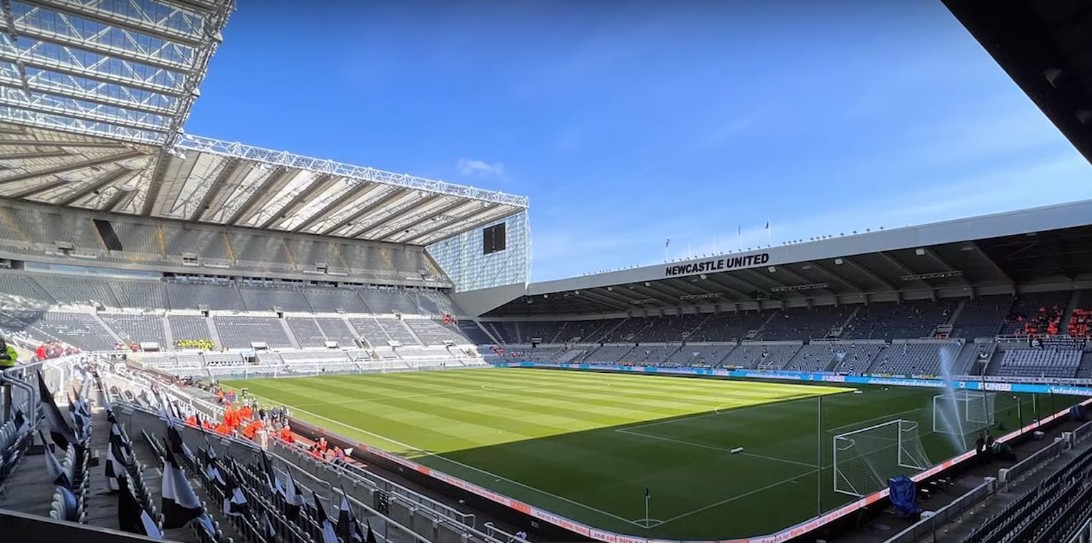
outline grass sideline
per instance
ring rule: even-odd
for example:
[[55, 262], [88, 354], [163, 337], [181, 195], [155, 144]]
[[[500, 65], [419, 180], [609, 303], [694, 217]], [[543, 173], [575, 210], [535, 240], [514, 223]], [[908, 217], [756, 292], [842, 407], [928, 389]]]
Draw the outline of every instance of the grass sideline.
[[[940, 435], [932, 434], [931, 406], [934, 389], [835, 386], [532, 369], [483, 369], [471, 370], [225, 381], [265, 400], [288, 405], [299, 418], [572, 519], [619, 533], [677, 539], [711, 539], [773, 533], [850, 500], [832, 491], [831, 450], [833, 435], [898, 418], [918, 420], [927, 453], [934, 462], [954, 455], [954, 447]], [[1011, 394], [997, 395], [997, 414], [1009, 429], [1017, 427], [1015, 401]], [[1035, 399], [1023, 397], [1023, 421], [1031, 421]], [[823, 396], [822, 438], [818, 441], [817, 396]], [[649, 519], [645, 517], [645, 488], [651, 491]], [[1040, 396], [1039, 407], [1045, 415], [1052, 407]], [[1055, 409], [1061, 409], [1068, 398], [1057, 397]], [[730, 454], [734, 447], [744, 447], [744, 454]], [[817, 455], [817, 441], [822, 443], [821, 461]]]

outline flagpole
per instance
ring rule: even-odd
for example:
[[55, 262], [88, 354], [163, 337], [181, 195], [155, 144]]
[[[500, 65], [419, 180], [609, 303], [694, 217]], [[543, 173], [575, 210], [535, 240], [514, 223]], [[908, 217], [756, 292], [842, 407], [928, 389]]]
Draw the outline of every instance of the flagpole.
[[768, 247], [772, 247], [772, 225], [768, 220], [767, 224], [767, 228]]
[[645, 501], [645, 528], [651, 526], [651, 521], [649, 512], [649, 508], [650, 494], [649, 490], [646, 486]]
[[742, 228], [739, 224], [737, 229], [738, 235], [738, 249], [741, 253], [742, 251]]
[[818, 395], [817, 400], [817, 467], [817, 516], [821, 516], [822, 512], [822, 444], [823, 440], [822, 427], [822, 395]]

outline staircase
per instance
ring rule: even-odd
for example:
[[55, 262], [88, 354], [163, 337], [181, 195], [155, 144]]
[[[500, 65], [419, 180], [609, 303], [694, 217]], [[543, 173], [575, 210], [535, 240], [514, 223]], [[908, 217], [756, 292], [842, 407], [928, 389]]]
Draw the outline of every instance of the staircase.
[[1059, 324], [1059, 333], [1065, 336], [1068, 332], [1068, 326], [1071, 318], [1075, 310], [1079, 307], [1081, 294], [1081, 291], [1074, 291], [1070, 298]]
[[1001, 366], [1001, 362], [1004, 356], [1004, 351], [999, 349], [994, 352], [985, 368], [983, 375], [995, 375], [997, 371]]
[[223, 343], [221, 342], [220, 337], [217, 330], [212, 317], [210, 316], [205, 318], [206, 323], [209, 333], [209, 337], [213, 342], [213, 344], [219, 348], [223, 348]]
[[958, 318], [965, 307], [966, 303], [966, 300], [960, 300], [955, 309], [950, 316], [946, 324], [953, 327], [956, 323]]
[[299, 343], [288, 324], [287, 319], [280, 318], [279, 321], [292, 348], [297, 349], [301, 348]]

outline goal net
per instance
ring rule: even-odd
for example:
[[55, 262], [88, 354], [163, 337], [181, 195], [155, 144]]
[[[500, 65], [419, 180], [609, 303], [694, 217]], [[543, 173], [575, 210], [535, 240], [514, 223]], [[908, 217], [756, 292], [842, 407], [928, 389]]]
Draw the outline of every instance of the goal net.
[[963, 437], [989, 427], [995, 423], [995, 393], [978, 391], [956, 390], [933, 396], [933, 431], [937, 433], [955, 435]]
[[835, 436], [833, 450], [834, 491], [839, 493], [860, 497], [885, 488], [890, 478], [899, 475], [909, 475], [928, 469], [930, 463], [924, 451], [918, 429], [918, 422], [900, 419]]

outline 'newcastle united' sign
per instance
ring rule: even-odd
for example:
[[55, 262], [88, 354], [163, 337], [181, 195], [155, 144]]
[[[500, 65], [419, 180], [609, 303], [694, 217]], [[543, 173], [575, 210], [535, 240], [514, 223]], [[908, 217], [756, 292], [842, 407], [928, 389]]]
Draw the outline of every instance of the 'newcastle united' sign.
[[712, 273], [746, 268], [765, 264], [769, 262], [769, 253], [758, 253], [749, 255], [719, 258], [666, 266], [666, 277], [682, 276], [703, 273]]

